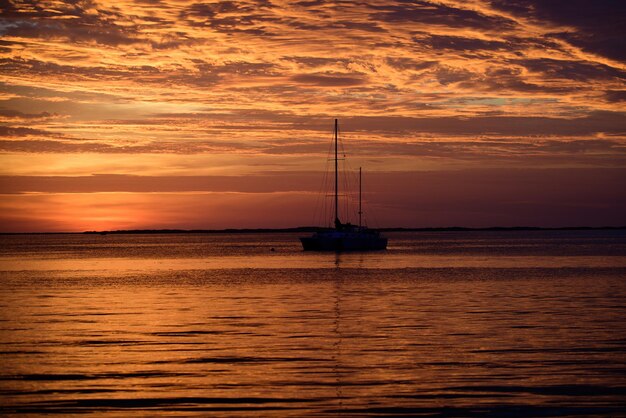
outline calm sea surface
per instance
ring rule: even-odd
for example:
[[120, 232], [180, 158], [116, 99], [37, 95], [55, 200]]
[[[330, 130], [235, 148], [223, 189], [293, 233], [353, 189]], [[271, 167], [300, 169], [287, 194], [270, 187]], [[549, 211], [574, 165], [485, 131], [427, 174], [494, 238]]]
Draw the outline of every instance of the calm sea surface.
[[296, 234], [62, 235], [0, 236], [0, 414], [73, 414], [91, 412], [113, 416], [193, 415], [256, 416], [346, 415], [495, 416], [625, 416], [626, 404], [626, 231], [537, 231], [529, 232], [393, 233], [387, 252], [340, 254], [303, 253]]

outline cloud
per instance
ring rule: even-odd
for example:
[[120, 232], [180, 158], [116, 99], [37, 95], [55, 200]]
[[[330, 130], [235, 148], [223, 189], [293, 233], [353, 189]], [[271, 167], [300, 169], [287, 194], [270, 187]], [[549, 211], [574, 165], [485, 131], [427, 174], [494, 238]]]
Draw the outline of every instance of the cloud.
[[510, 92], [530, 94], [569, 94], [575, 93], [581, 88], [578, 86], [553, 84], [552, 80], [535, 80], [525, 77], [521, 68], [513, 66], [489, 68], [484, 75], [478, 75], [472, 78], [468, 77], [466, 81], [461, 84], [462, 87], [470, 89], [482, 89], [494, 92]]
[[406, 57], [387, 57], [385, 61], [389, 65], [395, 68], [395, 69], [403, 71], [408, 70], [412, 70], [416, 71], [425, 70], [434, 67], [439, 63], [436, 61], [420, 61], [412, 58]]
[[311, 74], [301, 74], [292, 76], [291, 79], [298, 83], [328, 87], [334, 87], [357, 86], [367, 83], [367, 79], [361, 74], [324, 73], [313, 73]]
[[[530, 144], [522, 138], [486, 139], [477, 140], [452, 140], [442, 141], [407, 139], [403, 141], [373, 140], [350, 143], [349, 155], [352, 162], [357, 161], [360, 165], [365, 159], [379, 158], [406, 160], [438, 160], [462, 162], [464, 166], [479, 167], [486, 164], [522, 167], [545, 166], [573, 166], [618, 167], [626, 164], [626, 146], [618, 141], [607, 139], [566, 139], [536, 140]], [[292, 158], [298, 155], [306, 167], [319, 167], [329, 153], [327, 141], [301, 140], [279, 140], [256, 141], [253, 145], [244, 146], [223, 141], [192, 141], [183, 143], [159, 142], [140, 144], [118, 145], [85, 141], [21, 140], [0, 141], [0, 151], [6, 153], [51, 154], [65, 154], [67, 158], [80, 158], [79, 154], [120, 156], [163, 155], [196, 156], [234, 153], [255, 158], [261, 161], [261, 156], [281, 158]], [[258, 191], [266, 190], [265, 184], [281, 183], [258, 173], [248, 184]], [[291, 179], [301, 179], [297, 173], [284, 173]], [[392, 162], [386, 164], [376, 164], [382, 167], [394, 167]], [[193, 172], [192, 166], [186, 171]]]
[[[118, 46], [137, 42], [137, 29], [135, 25], [121, 24], [116, 22], [130, 22], [124, 14], [110, 9], [96, 9], [93, 2], [62, 2], [45, 4], [35, 1], [25, 1], [18, 7], [9, 2], [3, 10], [1, 15], [5, 21], [2, 29], [3, 35], [11, 37], [50, 39], [59, 39], [75, 43], [92, 42], [105, 45]], [[62, 15], [67, 19], [57, 19]]]
[[258, 194], [238, 193], [193, 193], [158, 193], [136, 194], [129, 193], [69, 194], [40, 194], [4, 196], [0, 203], [0, 231], [8, 232], [27, 231], [44, 232], [133, 229], [167, 229], [182, 228], [195, 229], [246, 228], [258, 228], [259, 224], [252, 213], [265, 220], [261, 227], [277, 228], [310, 223], [313, 216], [311, 207], [315, 206], [315, 197], [309, 193], [262, 193]]
[[429, 35], [424, 38], [417, 38], [416, 42], [426, 45], [435, 50], [475, 51], [480, 50], [508, 50], [512, 49], [511, 44], [507, 42], [495, 40], [488, 40], [465, 37], [458, 36], [438, 35]]
[[523, 18], [530, 18], [541, 24], [547, 22], [553, 25], [560, 25], [563, 29], [559, 31], [557, 27], [553, 32], [553, 36], [563, 39], [590, 52], [596, 53], [620, 61], [626, 61], [626, 48], [624, 42], [623, 17], [626, 13], [626, 6], [625, 2], [606, 0], [602, 1], [586, 0], [553, 0], [549, 1], [535, 0], [492, 0], [491, 5], [497, 9], [509, 12]]
[[[377, 171], [482, 167], [592, 167], [608, 170], [625, 163], [626, 129], [623, 105], [625, 76], [622, 20], [624, 6], [616, 2], [512, 0], [462, 2], [457, 0], [377, 1], [264, 1], [182, 2], [175, 0], [143, 0], [42, 2], [29, 0], [3, 3], [0, 48], [0, 155], [4, 175], [55, 173], [152, 174], [247, 173], [258, 190], [267, 190], [262, 181], [277, 181], [260, 173], [264, 169], [314, 171], [324, 162], [334, 118], [338, 118], [347, 151]], [[173, 188], [185, 181], [163, 180]], [[129, 186], [141, 181], [129, 176]], [[411, 176], [391, 180], [410, 182]], [[84, 184], [95, 184], [95, 179], [83, 179]], [[406, 218], [409, 206], [399, 209]], [[291, 171], [288, 175], [308, 182]]]
[[75, 81], [80, 79], [85, 80], [96, 80], [107, 79], [109, 80], [122, 79], [126, 76], [139, 77], [148, 74], [153, 75], [158, 72], [158, 69], [147, 65], [139, 67], [105, 66], [80, 66], [55, 63], [32, 59], [18, 58], [4, 58], [0, 59], [0, 69], [6, 74], [12, 74], [19, 75], [28, 73], [34, 76], [46, 76], [44, 77], [64, 76]]
[[[11, 194], [4, 194], [0, 206], [0, 231], [38, 231], [62, 230], [69, 231], [144, 228], [181, 228], [288, 227], [311, 224], [315, 218], [316, 194], [308, 191], [284, 191], [248, 192], [252, 189], [247, 183], [252, 178], [205, 177], [174, 177], [91, 176], [78, 178], [56, 177], [28, 177], [0, 178], [0, 187]], [[461, 225], [478, 227], [499, 226], [623, 226], [623, 214], [626, 209], [626, 174], [623, 168], [605, 169], [492, 169], [394, 172], [366, 174], [365, 219], [377, 218], [379, 227], [402, 226], [425, 227]], [[263, 184], [276, 190], [292, 190], [290, 183], [281, 183], [282, 173], [268, 174]], [[313, 188], [313, 182], [305, 179], [314, 173], [301, 173], [298, 179], [307, 188]], [[40, 190], [45, 192], [21, 194], [13, 194], [16, 189]], [[218, 190], [223, 191], [181, 192], [189, 189]], [[343, 220], [355, 220], [354, 216]], [[243, 190], [235, 192], [224, 189]]]
[[265, 1], [261, 1], [250, 4], [244, 2], [230, 1], [223, 1], [216, 3], [194, 3], [183, 10], [179, 13], [179, 17], [192, 27], [207, 27], [217, 32], [230, 34], [239, 33], [261, 36], [270, 36], [271, 32], [261, 25], [265, 22], [270, 22], [276, 19], [265, 14], [262, 12], [272, 3]]
[[591, 135], [601, 132], [623, 135], [626, 131], [626, 120], [624, 112], [602, 112], [598, 111], [584, 117], [564, 118], [557, 118], [537, 116], [533, 117], [498, 116], [454, 117], [433, 117], [429, 118], [409, 117], [357, 117], [347, 118], [347, 123], [355, 129], [372, 132], [381, 130], [422, 132], [435, 133], [446, 135], [454, 134], [463, 135], [478, 135], [485, 134], [508, 135]]
[[[19, 127], [5, 126], [0, 126], [0, 137], [18, 137], [35, 136], [58, 137], [62, 135], [45, 130], [25, 127], [17, 126]], [[30, 141], [23, 141], [27, 143]]]
[[340, 65], [345, 68], [351, 63], [350, 59], [342, 58], [309, 57], [307, 56], [285, 56], [283, 60], [297, 63], [305, 67], [314, 68], [327, 66]]
[[[523, 137], [578, 136], [588, 136], [600, 133], [619, 135], [626, 133], [626, 112], [597, 111], [586, 115], [570, 115], [560, 117], [538, 116], [485, 115], [416, 117], [400, 116], [347, 116], [340, 119], [341, 130], [345, 132], [361, 132], [367, 135], [377, 134], [396, 135], [403, 133], [408, 135], [435, 134], [444, 136], [459, 135], [464, 137], [480, 135], [502, 135]], [[162, 117], [168, 124], [183, 120], [199, 121], [212, 119], [223, 130], [248, 130], [252, 129], [276, 131], [279, 136], [284, 131], [312, 131], [312, 135], [319, 139], [319, 131], [326, 132], [332, 127], [332, 117], [320, 114], [304, 116], [285, 111], [281, 112], [235, 109], [229, 112], [161, 113], [150, 115], [154, 118], [153, 123], [163, 123]], [[293, 141], [294, 137], [286, 140]]]
[[165, 71], [154, 65], [129, 66], [115, 65], [104, 66], [66, 65], [31, 59], [13, 58], [2, 58], [0, 62], [0, 69], [6, 74], [20, 75], [26, 73], [43, 78], [58, 77], [64, 77], [74, 82], [85, 81], [93, 82], [106, 80], [114, 82], [126, 82], [140, 83], [146, 85], [160, 85], [173, 83], [201, 87], [209, 85], [216, 85], [228, 77], [270, 77], [278, 75], [274, 70], [275, 66], [269, 63], [249, 62], [226, 62], [222, 64], [212, 64], [200, 61], [196, 62], [193, 69], [178, 69], [174, 71]]
[[435, 76], [440, 84], [446, 86], [450, 84], [472, 80], [479, 76], [475, 73], [466, 69], [446, 66], [438, 66], [434, 73]]
[[567, 60], [558, 60], [547, 58], [529, 59], [515, 61], [515, 63], [521, 65], [531, 71], [545, 74], [547, 76], [553, 78], [560, 78], [568, 80], [583, 81], [587, 81], [591, 79], [614, 79], [618, 81], [626, 80], [626, 71], [625, 71], [602, 64]]
[[195, 191], [220, 192], [261, 193], [305, 191], [316, 191], [319, 187], [319, 173], [303, 173], [293, 172], [286, 175], [282, 171], [273, 173], [260, 173], [252, 178], [245, 176], [147, 176], [102, 174], [89, 176], [0, 176], [0, 194], [10, 194], [30, 192], [57, 193], [127, 192], [143, 193], [164, 192], [190, 192]]
[[373, 16], [375, 19], [390, 23], [399, 23], [410, 22], [415, 25], [420, 23], [437, 25], [455, 28], [463, 28], [490, 29], [496, 27], [503, 29], [508, 29], [512, 28], [517, 24], [513, 21], [503, 17], [493, 16], [489, 16], [473, 10], [463, 9], [453, 7], [440, 3], [424, 1], [413, 1], [404, 3], [388, 5], [369, 5], [372, 9], [378, 11]]
[[605, 92], [606, 98], [606, 100], [613, 103], [617, 103], [626, 101], [626, 90], [609, 90]]
[[[225, 142], [153, 142], [141, 144], [128, 144], [112, 145], [104, 142], [84, 141], [63, 141], [31, 139], [29, 140], [0, 140], [0, 151], [10, 153], [53, 153], [70, 154], [91, 153], [114, 154], [178, 154], [183, 155], [203, 153], [235, 151], [236, 147]], [[11, 136], [37, 135], [33, 130], [18, 133]]]
[[377, 218], [385, 211], [389, 217], [394, 214], [406, 224], [419, 225], [463, 225], [482, 226], [505, 225], [569, 226], [574, 225], [623, 225], [624, 219], [620, 212], [626, 208], [625, 179], [622, 167], [609, 170], [579, 169], [500, 169], [418, 172], [400, 174], [392, 181], [375, 175], [368, 179], [368, 185], [375, 190], [385, 190], [375, 195]]
[[4, 109], [0, 108], [0, 120], [4, 119], [7, 120], [45, 120], [60, 117], [57, 113], [42, 112], [36, 113], [25, 113], [17, 110], [9, 109]]

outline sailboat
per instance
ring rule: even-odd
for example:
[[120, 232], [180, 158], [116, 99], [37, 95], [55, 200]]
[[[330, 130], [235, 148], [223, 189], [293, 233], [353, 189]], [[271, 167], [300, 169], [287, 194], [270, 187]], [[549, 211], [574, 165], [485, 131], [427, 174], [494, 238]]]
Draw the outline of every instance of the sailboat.
[[388, 239], [375, 230], [362, 226], [362, 205], [361, 168], [359, 168], [359, 225], [357, 226], [347, 223], [342, 223], [339, 218], [338, 161], [338, 120], [335, 118], [334, 131], [334, 222], [335, 228], [314, 233], [312, 236], [300, 238], [304, 251], [365, 251], [382, 250], [386, 249]]

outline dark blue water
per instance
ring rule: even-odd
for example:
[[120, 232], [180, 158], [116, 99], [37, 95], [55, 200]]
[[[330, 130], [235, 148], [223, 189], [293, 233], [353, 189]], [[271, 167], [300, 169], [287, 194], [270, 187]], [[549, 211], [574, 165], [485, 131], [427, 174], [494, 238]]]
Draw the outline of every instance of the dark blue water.
[[0, 237], [0, 411], [4, 414], [72, 414], [90, 412], [114, 416], [189, 415], [260, 416], [294, 415], [553, 416], [624, 416], [626, 392], [626, 233], [622, 231], [391, 233], [389, 250], [381, 253], [323, 254], [301, 252], [296, 234], [114, 235], [25, 235]]

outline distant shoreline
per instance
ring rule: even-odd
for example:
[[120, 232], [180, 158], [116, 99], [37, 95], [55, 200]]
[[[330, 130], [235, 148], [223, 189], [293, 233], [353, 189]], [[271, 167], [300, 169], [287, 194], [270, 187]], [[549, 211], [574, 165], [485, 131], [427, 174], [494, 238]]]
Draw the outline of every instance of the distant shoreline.
[[[0, 232], [0, 235], [44, 235], [67, 234], [102, 235], [125, 234], [212, 234], [229, 233], [233, 234], [240, 233], [279, 233], [298, 232], [302, 233], [313, 232], [328, 230], [328, 228], [314, 227], [297, 227], [293, 228], [243, 228], [239, 229], [235, 228], [219, 229], [195, 229], [191, 230], [181, 229], [160, 229], [97, 231], [69, 232]], [[378, 231], [385, 232], [451, 232], [474, 231], [570, 231], [593, 230], [626, 230], [626, 226], [615, 226], [593, 227], [580, 226], [576, 227], [535, 227], [522, 226], [518, 227], [485, 227], [481, 228], [461, 227], [434, 227], [412, 228], [397, 227], [389, 228], [377, 228]]]

